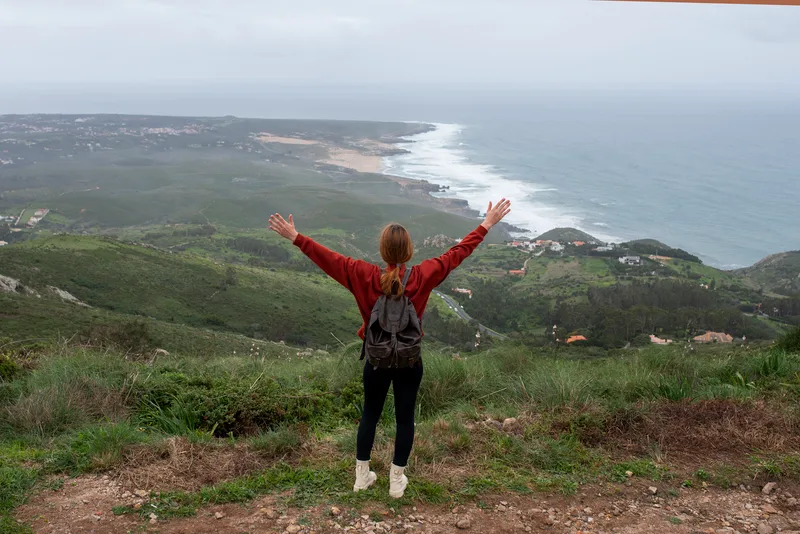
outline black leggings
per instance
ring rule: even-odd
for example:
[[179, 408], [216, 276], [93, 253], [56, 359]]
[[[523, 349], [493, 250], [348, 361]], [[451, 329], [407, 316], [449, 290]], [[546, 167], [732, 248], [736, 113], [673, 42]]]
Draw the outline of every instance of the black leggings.
[[370, 460], [377, 425], [382, 413], [390, 384], [393, 384], [394, 400], [396, 419], [396, 430], [395, 447], [393, 463], [401, 467], [406, 466], [412, 449], [414, 438], [414, 415], [417, 395], [423, 374], [422, 362], [419, 362], [414, 368], [376, 369], [367, 362], [364, 367], [363, 378], [365, 396], [363, 414], [359, 425], [357, 439], [357, 459], [365, 461]]

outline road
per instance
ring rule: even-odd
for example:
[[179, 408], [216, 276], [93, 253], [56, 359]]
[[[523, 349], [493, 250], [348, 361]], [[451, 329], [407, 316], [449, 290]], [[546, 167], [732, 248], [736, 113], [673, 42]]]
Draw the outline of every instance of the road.
[[[449, 296], [444, 294], [435, 289], [433, 293], [440, 297], [460, 318], [468, 322], [473, 320], [471, 316], [467, 314], [455, 300]], [[478, 324], [479, 329], [481, 332], [493, 337], [500, 339], [509, 339], [504, 335], [499, 333], [483, 325]]]

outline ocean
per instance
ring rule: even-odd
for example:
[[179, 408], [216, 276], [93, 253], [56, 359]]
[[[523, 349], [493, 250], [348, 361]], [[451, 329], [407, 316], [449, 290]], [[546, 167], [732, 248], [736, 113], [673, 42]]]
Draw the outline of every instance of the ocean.
[[750, 265], [775, 252], [800, 249], [800, 114], [770, 112], [756, 109], [701, 110], [660, 112], [607, 110], [530, 109], [513, 117], [497, 114], [462, 122], [437, 123], [436, 130], [411, 137], [403, 146], [411, 153], [385, 159], [385, 172], [451, 186], [443, 195], [466, 199], [473, 208], [484, 210], [489, 201], [507, 197], [513, 202], [508, 221], [535, 236], [555, 227], [575, 227], [609, 243], [649, 237], [694, 253], [706, 263], [720, 268], [731, 269]]
[[437, 130], [417, 136], [403, 145], [411, 153], [386, 159], [386, 172], [451, 186], [448, 195], [468, 200], [472, 208], [484, 210], [488, 202], [506, 196], [514, 201], [508, 220], [535, 235], [556, 227], [575, 227], [610, 242], [650, 237], [692, 252], [711, 265], [729, 269], [748, 266], [773, 253], [800, 249], [800, 98], [778, 99], [747, 94], [653, 94], [539, 93], [528, 91], [502, 92], [495, 87], [434, 89], [418, 85], [403, 88], [339, 87], [241, 87], [221, 86], [162, 89], [147, 87], [88, 88], [0, 94], [4, 112], [77, 113], [119, 113], [393, 121], [436, 122]]

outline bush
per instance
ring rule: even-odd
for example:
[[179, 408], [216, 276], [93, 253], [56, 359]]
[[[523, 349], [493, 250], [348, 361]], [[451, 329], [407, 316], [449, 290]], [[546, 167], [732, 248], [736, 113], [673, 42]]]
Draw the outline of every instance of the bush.
[[793, 328], [793, 329], [782, 337], [780, 339], [777, 343], [777, 347], [780, 349], [790, 353], [800, 353], [800, 326]]
[[272, 458], [286, 455], [291, 453], [298, 449], [303, 443], [302, 432], [298, 429], [293, 427], [291, 428], [281, 428], [260, 433], [250, 440], [251, 446], [257, 451], [264, 455]]
[[118, 323], [94, 325], [83, 331], [80, 337], [83, 342], [90, 344], [140, 354], [156, 349], [156, 345], [151, 335], [149, 327], [144, 321], [135, 320]]
[[10, 356], [6, 355], [0, 354], [0, 382], [12, 380], [16, 375], [20, 373], [21, 368]]
[[141, 402], [138, 415], [143, 425], [151, 425], [171, 434], [183, 435], [197, 431], [213, 431], [217, 435], [246, 435], [255, 433], [260, 428], [273, 428], [285, 423], [312, 421], [324, 421], [328, 424], [337, 420], [337, 406], [326, 392], [327, 384], [322, 378], [311, 383], [310, 391], [304, 389], [304, 395], [296, 395], [297, 391], [291, 387], [285, 387], [274, 378], [268, 378], [262, 374], [239, 376], [223, 371], [208, 370], [202, 373], [192, 374], [169, 368], [162, 368], [152, 374], [148, 381], [136, 385]]
[[631, 341], [631, 346], [638, 347], [650, 346], [651, 342], [649, 334], [642, 333], [635, 336]]

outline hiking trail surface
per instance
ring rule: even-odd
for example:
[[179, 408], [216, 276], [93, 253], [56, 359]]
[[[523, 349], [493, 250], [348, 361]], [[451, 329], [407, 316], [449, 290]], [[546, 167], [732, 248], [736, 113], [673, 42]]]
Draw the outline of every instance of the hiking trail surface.
[[[800, 532], [800, 508], [794, 495], [800, 494], [800, 487], [793, 483], [757, 484], [726, 490], [715, 488], [677, 488], [634, 478], [626, 482], [582, 486], [574, 496], [538, 494], [524, 496], [508, 495], [486, 496], [476, 501], [454, 506], [419, 504], [393, 508], [386, 505], [366, 503], [359, 509], [342, 506], [322, 505], [305, 508], [290, 507], [281, 503], [281, 496], [265, 496], [244, 504], [211, 505], [198, 510], [195, 516], [162, 520], [154, 513], [115, 515], [114, 508], [120, 506], [147, 507], [147, 492], [127, 487], [109, 475], [87, 475], [65, 481], [60, 489], [43, 491], [17, 510], [16, 518], [30, 523], [35, 533], [125, 533], [130, 532], [193, 533], [277, 533], [301, 534], [346, 532], [372, 534], [395, 532], [411, 532], [435, 534], [466, 532], [521, 533], [526, 532], [591, 533], [707, 533], [712, 534], [753, 532], [760, 534]], [[386, 491], [386, 476], [380, 477], [373, 493]]]

